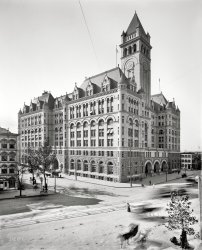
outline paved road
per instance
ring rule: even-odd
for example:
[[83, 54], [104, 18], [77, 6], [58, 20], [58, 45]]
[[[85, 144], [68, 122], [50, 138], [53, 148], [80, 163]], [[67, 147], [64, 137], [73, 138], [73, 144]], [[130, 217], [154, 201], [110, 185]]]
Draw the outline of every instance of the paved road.
[[[112, 212], [122, 210], [126, 210], [126, 202], [118, 202], [116, 203], [103, 206], [103, 205], [94, 207], [84, 208], [80, 207], [75, 209], [75, 211], [71, 209], [65, 208], [52, 207], [52, 210], [45, 210], [38, 207], [32, 207], [33, 211], [29, 213], [16, 214], [8, 216], [3, 216], [0, 220], [0, 230], [9, 228], [22, 227], [22, 226], [35, 224], [54, 221], [70, 219], [75, 218], [86, 216]], [[146, 217], [163, 216], [162, 211], [156, 212], [150, 212], [145, 214]], [[165, 200], [162, 201], [154, 200], [149, 201], [157, 206], [161, 207], [165, 204]], [[130, 202], [131, 208], [131, 213], [137, 207], [139, 203], [134, 202], [134, 200], [129, 201]]]

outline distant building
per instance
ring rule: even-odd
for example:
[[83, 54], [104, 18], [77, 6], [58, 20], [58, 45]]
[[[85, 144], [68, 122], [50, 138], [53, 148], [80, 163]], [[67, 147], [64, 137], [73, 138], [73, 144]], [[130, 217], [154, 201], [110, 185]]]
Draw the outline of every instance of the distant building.
[[17, 187], [17, 174], [16, 170], [17, 162], [17, 134], [13, 133], [12, 133], [7, 129], [1, 128], [0, 126], [0, 190], [12, 189]]
[[132, 176], [140, 175], [144, 176], [158, 174], [166, 171], [171, 172], [180, 169], [180, 111], [174, 101], [168, 101], [162, 93], [151, 96], [151, 54], [150, 35], [146, 33], [136, 13], [126, 32], [122, 32], [120, 48], [122, 52], [121, 61], [121, 68], [117, 67], [85, 79], [79, 88], [76, 83], [73, 92], [56, 98], [46, 91], [40, 96], [32, 100], [29, 105], [25, 105], [18, 115], [18, 129], [20, 137], [19, 141], [21, 157], [29, 147], [37, 147], [43, 144], [45, 140], [49, 141], [58, 156], [54, 166], [67, 174], [110, 181], [125, 182]]
[[201, 155], [202, 153], [200, 152], [183, 152], [179, 155], [181, 155], [181, 168], [187, 170], [197, 170], [201, 169]]

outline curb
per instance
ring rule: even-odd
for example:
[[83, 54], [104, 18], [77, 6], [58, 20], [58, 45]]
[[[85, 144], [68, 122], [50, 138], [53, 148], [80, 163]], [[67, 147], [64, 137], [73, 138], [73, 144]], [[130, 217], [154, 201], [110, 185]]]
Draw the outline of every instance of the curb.
[[0, 201], [4, 200], [15, 199], [26, 198], [35, 197], [46, 196], [50, 195], [54, 195], [56, 193], [49, 193], [47, 194], [30, 195], [25, 195], [19, 196], [19, 195], [12, 197], [10, 197], [0, 198]]
[[[128, 186], [124, 187], [118, 187], [111, 185], [104, 184], [91, 182], [89, 181], [78, 180], [77, 178], [77, 180], [71, 179], [67, 177], [64, 177], [65, 179], [73, 181], [77, 181], [85, 183], [92, 184], [96, 185], [109, 187], [118, 188], [130, 188], [130, 186], [126, 187]], [[133, 188], [136, 187], [141, 187], [141, 184], [137, 184], [133, 183], [133, 184], [137, 186], [133, 186]], [[127, 184], [130, 185], [130, 183]]]

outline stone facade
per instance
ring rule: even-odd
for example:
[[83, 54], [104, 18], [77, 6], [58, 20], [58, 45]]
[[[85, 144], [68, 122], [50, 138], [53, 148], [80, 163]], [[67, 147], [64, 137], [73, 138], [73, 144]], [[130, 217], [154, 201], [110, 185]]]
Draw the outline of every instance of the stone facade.
[[122, 53], [122, 68], [117, 67], [86, 79], [79, 88], [76, 83], [73, 92], [60, 97], [54, 98], [50, 93], [45, 92], [40, 96], [31, 101], [29, 106], [25, 105], [18, 115], [21, 155], [30, 147], [38, 147], [47, 139], [57, 153], [57, 167], [65, 173], [111, 181], [126, 182], [131, 177], [150, 175], [172, 170], [180, 167], [179, 153], [180, 149], [180, 112], [174, 101], [168, 102], [163, 94], [151, 95], [150, 58], [151, 53], [150, 36], [146, 34], [136, 14], [135, 14], [126, 32], [122, 32], [122, 42], [120, 46]]
[[15, 189], [17, 186], [17, 174], [16, 170], [17, 164], [17, 134], [12, 133], [8, 130], [0, 127], [0, 190]]

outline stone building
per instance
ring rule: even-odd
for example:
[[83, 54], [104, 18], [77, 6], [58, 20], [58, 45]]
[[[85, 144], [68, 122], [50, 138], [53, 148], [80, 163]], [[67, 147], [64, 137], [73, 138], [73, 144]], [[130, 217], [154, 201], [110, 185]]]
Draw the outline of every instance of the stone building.
[[122, 33], [120, 46], [122, 54], [121, 61], [121, 68], [117, 67], [86, 79], [79, 87], [75, 84], [73, 92], [60, 97], [54, 98], [51, 93], [45, 92], [40, 96], [31, 101], [29, 105], [25, 105], [18, 115], [21, 155], [29, 147], [38, 147], [47, 139], [57, 154], [57, 160], [54, 166], [66, 173], [86, 177], [110, 181], [125, 182], [132, 177], [152, 175], [167, 171], [171, 172], [177, 170], [180, 166], [180, 112], [174, 101], [168, 101], [163, 94], [151, 95], [151, 55], [150, 34], [146, 33], [136, 13], [126, 31]]
[[16, 188], [17, 186], [17, 174], [16, 170], [17, 164], [17, 134], [12, 133], [7, 129], [1, 128], [0, 126], [0, 190], [4, 190]]

